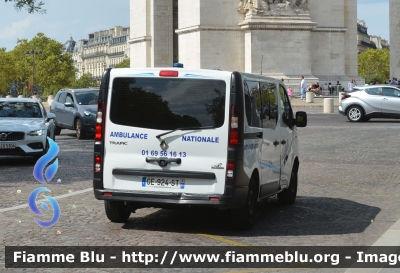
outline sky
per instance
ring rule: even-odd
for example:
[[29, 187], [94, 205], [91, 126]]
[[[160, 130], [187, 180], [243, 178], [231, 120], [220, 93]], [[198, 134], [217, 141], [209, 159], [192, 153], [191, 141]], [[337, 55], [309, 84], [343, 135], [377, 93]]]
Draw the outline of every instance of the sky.
[[[45, 4], [46, 14], [28, 14], [26, 10], [17, 11], [14, 7], [12, 2], [5, 3], [4, 0], [0, 0], [0, 48], [5, 47], [8, 51], [13, 49], [16, 45], [18, 39], [24, 38], [29, 40], [34, 37], [37, 33], [42, 32], [47, 36], [62, 43], [66, 42], [71, 34], [75, 41], [83, 38], [87, 38], [88, 34], [96, 31], [110, 29], [117, 25], [120, 25], [125, 27], [129, 26], [129, 0], [42, 0]], [[358, 19], [366, 21], [369, 34], [380, 36], [385, 39], [389, 40], [389, 0], [357, 0], [358, 4]]]

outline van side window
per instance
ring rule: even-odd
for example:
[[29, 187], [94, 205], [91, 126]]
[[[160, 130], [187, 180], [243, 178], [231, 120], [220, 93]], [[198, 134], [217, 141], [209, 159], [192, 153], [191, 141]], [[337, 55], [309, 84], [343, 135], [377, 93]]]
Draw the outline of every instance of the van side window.
[[257, 111], [261, 104], [257, 102], [261, 101], [260, 100], [259, 83], [257, 82], [245, 81], [244, 84], [245, 106], [245, 110], [247, 121], [249, 126], [254, 127], [261, 127], [261, 125], [259, 111]]
[[286, 91], [282, 85], [279, 86], [280, 100], [280, 104], [282, 111], [282, 121], [290, 128], [294, 127], [293, 126], [293, 113]]
[[278, 111], [277, 103], [276, 90], [276, 84], [274, 83], [261, 83], [261, 103], [262, 101], [261, 113], [262, 127], [265, 128], [276, 128]]

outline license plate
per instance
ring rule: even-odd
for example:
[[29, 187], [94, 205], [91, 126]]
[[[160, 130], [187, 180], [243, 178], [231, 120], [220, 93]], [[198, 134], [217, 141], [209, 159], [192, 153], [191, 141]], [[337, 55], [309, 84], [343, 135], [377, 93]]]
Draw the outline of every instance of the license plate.
[[185, 179], [170, 178], [150, 177], [142, 177], [142, 187], [148, 187], [167, 188], [184, 189], [185, 187]]
[[0, 143], [0, 149], [11, 149], [16, 148], [16, 144], [15, 143], [9, 144], [4, 143]]

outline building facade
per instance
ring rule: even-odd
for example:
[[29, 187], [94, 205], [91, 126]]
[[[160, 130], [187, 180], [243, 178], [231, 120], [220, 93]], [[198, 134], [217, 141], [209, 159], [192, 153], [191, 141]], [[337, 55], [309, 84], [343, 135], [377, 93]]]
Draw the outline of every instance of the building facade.
[[358, 20], [357, 22], [357, 26], [358, 34], [357, 32], [358, 48], [358, 52], [359, 54], [366, 51], [368, 49], [386, 49], [390, 50], [390, 48], [389, 44], [387, 40], [383, 39], [379, 36], [373, 35], [369, 35], [368, 33], [368, 29], [364, 20]]
[[74, 65], [76, 69], [76, 78], [80, 77], [85, 73], [90, 73], [94, 78], [99, 79], [102, 75], [105, 68], [112, 67], [120, 63], [124, 60], [130, 57], [128, 43], [130, 32], [130, 28], [128, 27], [117, 26], [108, 30], [103, 30], [89, 34], [88, 39], [81, 39], [77, 42], [73, 41], [72, 36], [64, 45], [64, 52], [70, 52], [74, 61]]
[[271, 76], [285, 79], [285, 83], [293, 85], [299, 83], [300, 76], [304, 75], [309, 82], [321, 82], [346, 81], [354, 76], [359, 84], [364, 80], [358, 77], [357, 48], [357, 0], [308, 0], [279, 0], [275, 1], [265, 0], [240, 1], [234, 0], [215, 1], [211, 0], [131, 0], [130, 22], [131, 26], [131, 33], [129, 42], [131, 51], [131, 67], [168, 67], [174, 62], [181, 62], [188, 68], [220, 69], [231, 71], [241, 71]]

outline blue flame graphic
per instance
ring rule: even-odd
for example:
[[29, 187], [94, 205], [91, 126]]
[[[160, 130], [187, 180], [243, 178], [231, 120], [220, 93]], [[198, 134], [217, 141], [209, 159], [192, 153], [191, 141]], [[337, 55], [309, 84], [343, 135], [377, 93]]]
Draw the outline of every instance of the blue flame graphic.
[[[50, 138], [48, 137], [47, 139], [49, 143], [49, 148], [46, 154], [41, 157], [36, 163], [34, 167], [33, 175], [37, 181], [43, 184], [46, 184], [53, 178], [57, 171], [58, 167], [58, 159], [55, 157], [57, 156], [59, 152], [59, 148], [57, 144]], [[53, 161], [54, 160], [53, 164], [48, 164]]]
[[[35, 220], [40, 226], [45, 227], [49, 227], [53, 225], [59, 220], [60, 214], [60, 209], [58, 204], [56, 200], [51, 197], [47, 196], [43, 196], [50, 202], [54, 210], [53, 218], [48, 222], [46, 222], [39, 220], [35, 218]], [[51, 192], [48, 188], [44, 187], [41, 187], [36, 189], [32, 192], [28, 198], [28, 204], [32, 212], [40, 216], [43, 216], [42, 212], [39, 210], [36, 204], [36, 200], [38, 195], [41, 191], [46, 191]], [[41, 207], [47, 211], [49, 208], [47, 204], [43, 202], [41, 202]]]

